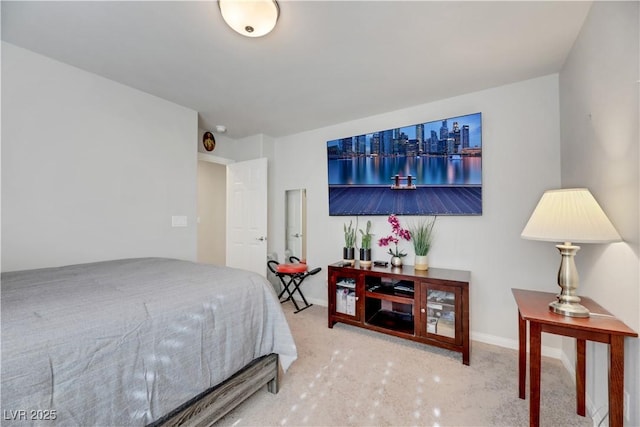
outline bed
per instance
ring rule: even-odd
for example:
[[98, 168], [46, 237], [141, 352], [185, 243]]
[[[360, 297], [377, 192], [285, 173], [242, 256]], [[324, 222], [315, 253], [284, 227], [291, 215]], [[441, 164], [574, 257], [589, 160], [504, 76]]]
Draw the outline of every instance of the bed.
[[[164, 258], [140, 258], [16, 272], [3, 273], [1, 279], [1, 330], [2, 334], [1, 399], [3, 425], [118, 426], [179, 425], [187, 418], [213, 421], [267, 382], [271, 392], [277, 392], [278, 359], [283, 372], [297, 358], [296, 348], [282, 309], [271, 285], [265, 278], [247, 271]], [[228, 403], [217, 405], [215, 418], [207, 417], [205, 408], [220, 400]], [[239, 388], [240, 398], [230, 397]]]

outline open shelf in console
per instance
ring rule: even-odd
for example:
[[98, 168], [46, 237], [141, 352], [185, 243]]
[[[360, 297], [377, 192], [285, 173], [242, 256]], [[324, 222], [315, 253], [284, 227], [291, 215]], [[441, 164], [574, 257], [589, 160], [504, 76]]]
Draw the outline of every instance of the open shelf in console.
[[392, 330], [403, 333], [410, 334], [414, 334], [415, 328], [414, 324], [413, 303], [412, 299], [393, 297], [381, 299], [368, 297], [369, 293], [367, 293], [367, 297], [365, 301], [365, 323], [370, 325]]
[[399, 332], [409, 334], [414, 334], [414, 329], [413, 316], [406, 313], [401, 313], [392, 311], [380, 310], [367, 320], [367, 324], [393, 330]]
[[384, 296], [390, 296], [403, 297], [409, 300], [413, 300], [415, 292], [414, 282], [407, 280], [393, 280], [389, 278], [374, 276], [365, 276], [365, 288], [367, 297], [380, 298], [384, 299]]

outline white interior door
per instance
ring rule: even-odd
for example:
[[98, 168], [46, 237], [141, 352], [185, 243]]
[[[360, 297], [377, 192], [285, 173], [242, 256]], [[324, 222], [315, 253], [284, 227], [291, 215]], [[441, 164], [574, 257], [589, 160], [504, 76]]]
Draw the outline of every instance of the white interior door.
[[256, 272], [266, 277], [267, 245], [267, 158], [261, 158], [227, 165], [227, 181], [226, 250], [226, 265], [230, 267], [239, 268]]

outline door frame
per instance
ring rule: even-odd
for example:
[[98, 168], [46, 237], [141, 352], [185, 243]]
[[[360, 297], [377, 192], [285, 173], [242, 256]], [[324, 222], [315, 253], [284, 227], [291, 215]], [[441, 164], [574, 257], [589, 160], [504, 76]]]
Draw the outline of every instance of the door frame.
[[[236, 162], [233, 160], [205, 153], [198, 152], [197, 159], [197, 167], [200, 168], [200, 162], [204, 162], [216, 164], [225, 167], [225, 177], [226, 175], [226, 166]], [[199, 215], [199, 207], [201, 202], [200, 198], [200, 194], [197, 194], [197, 198], [196, 202], [197, 206], [196, 228], [197, 241], [204, 236], [200, 236], [201, 231], [200, 224], [202, 220]], [[225, 262], [221, 264], [226, 265], [226, 236], [225, 234], [224, 248], [222, 249], [223, 253], [222, 257]], [[199, 243], [196, 252], [196, 259], [199, 260], [205, 256], [200, 253]], [[226, 185], [220, 190], [224, 192], [223, 197], [226, 210]], [[221, 235], [213, 235], [205, 236], [203, 238], [219, 239]], [[226, 223], [222, 225], [226, 231]], [[199, 181], [195, 185], [200, 186]]]

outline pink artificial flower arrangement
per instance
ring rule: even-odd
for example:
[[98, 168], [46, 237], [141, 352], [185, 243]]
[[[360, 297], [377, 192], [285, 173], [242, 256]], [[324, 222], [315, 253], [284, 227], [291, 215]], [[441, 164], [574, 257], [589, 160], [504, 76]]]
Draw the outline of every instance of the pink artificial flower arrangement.
[[388, 217], [388, 221], [391, 225], [392, 229], [392, 234], [386, 237], [383, 237], [378, 240], [378, 244], [380, 247], [389, 246], [392, 242], [395, 246], [395, 251], [389, 248], [388, 253], [393, 256], [398, 257], [403, 257], [407, 255], [407, 254], [400, 250], [399, 251], [398, 244], [401, 238], [409, 242], [411, 238], [410, 232], [408, 230], [401, 227], [399, 220], [396, 215], [393, 214]]

